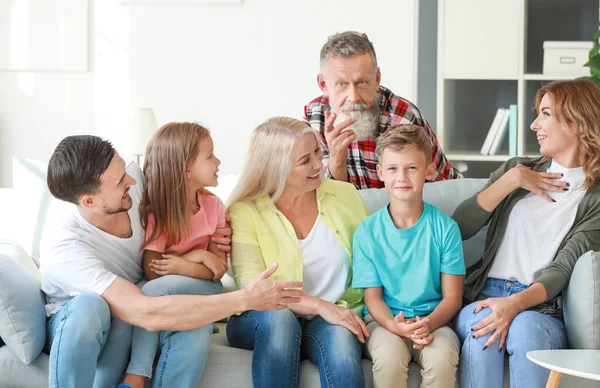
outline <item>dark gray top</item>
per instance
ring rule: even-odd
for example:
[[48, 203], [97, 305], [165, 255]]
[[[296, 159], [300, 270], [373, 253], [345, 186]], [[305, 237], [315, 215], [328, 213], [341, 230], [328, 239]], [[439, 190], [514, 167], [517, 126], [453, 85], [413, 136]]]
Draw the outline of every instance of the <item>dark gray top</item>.
[[[562, 241], [552, 262], [533, 282], [543, 284], [547, 292], [547, 301], [531, 309], [547, 314], [558, 316], [562, 315], [562, 291], [567, 287], [576, 262], [581, 255], [591, 250], [600, 251], [600, 182], [587, 189], [578, 207], [573, 225]], [[530, 192], [520, 187], [511, 193], [490, 213], [481, 208], [477, 201], [477, 193], [459, 205], [452, 216], [459, 226], [463, 241], [473, 236], [483, 227], [489, 223], [483, 256], [474, 264], [468, 268], [464, 286], [463, 300], [466, 305], [482, 298], [479, 294], [485, 283], [508, 223], [509, 216], [514, 205]], [[519, 164], [531, 167], [534, 171], [545, 172], [551, 163], [551, 158], [545, 161], [541, 158], [536, 159], [517, 157], [509, 160], [493, 173], [484, 187], [480, 192], [487, 188], [512, 168]]]

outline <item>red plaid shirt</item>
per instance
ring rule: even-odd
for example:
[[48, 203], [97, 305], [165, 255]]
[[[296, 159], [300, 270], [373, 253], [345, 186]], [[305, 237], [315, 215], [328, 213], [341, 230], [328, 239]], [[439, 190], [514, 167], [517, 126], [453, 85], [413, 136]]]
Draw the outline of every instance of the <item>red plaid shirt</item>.
[[[391, 125], [404, 124], [415, 124], [423, 127], [431, 139], [432, 149], [432, 159], [436, 166], [436, 170], [433, 179], [435, 181], [449, 179], [461, 178], [462, 174], [447, 160], [440, 147], [435, 134], [416, 106], [409, 101], [392, 93], [389, 89], [379, 86], [380, 120], [375, 132], [367, 139], [363, 141], [355, 141], [350, 145], [347, 166], [350, 182], [354, 184], [357, 189], [374, 188], [380, 188], [384, 186], [377, 176], [376, 167], [378, 159], [375, 153], [376, 142], [379, 136], [385, 132]], [[310, 124], [312, 128], [318, 131], [323, 145], [323, 159], [325, 176], [332, 178], [328, 167], [329, 161], [329, 152], [325, 138], [325, 119], [324, 112], [330, 109], [328, 98], [324, 96], [320, 96], [305, 106], [305, 115], [304, 120]]]

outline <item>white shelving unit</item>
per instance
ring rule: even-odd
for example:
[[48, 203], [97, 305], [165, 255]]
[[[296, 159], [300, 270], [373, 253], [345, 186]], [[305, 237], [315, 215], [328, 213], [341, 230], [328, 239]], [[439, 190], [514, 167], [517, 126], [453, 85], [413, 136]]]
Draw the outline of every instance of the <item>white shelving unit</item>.
[[516, 104], [518, 111], [518, 136], [517, 155], [536, 155], [538, 151], [534, 136], [528, 133], [533, 117], [533, 100], [536, 92], [543, 83], [555, 80], [576, 78], [577, 76], [555, 76], [542, 74], [543, 49], [541, 44], [545, 40], [590, 40], [598, 24], [598, 0], [438, 0], [437, 135], [445, 153], [451, 161], [480, 162], [501, 162], [508, 159], [508, 140], [504, 142], [499, 155], [480, 155], [480, 150], [498, 108], [507, 108], [511, 104]]

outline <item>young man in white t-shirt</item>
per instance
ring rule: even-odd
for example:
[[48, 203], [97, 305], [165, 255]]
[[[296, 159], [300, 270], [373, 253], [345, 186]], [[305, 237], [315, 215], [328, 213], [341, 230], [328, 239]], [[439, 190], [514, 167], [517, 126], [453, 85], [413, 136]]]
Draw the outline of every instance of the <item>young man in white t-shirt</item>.
[[44, 238], [40, 269], [42, 276], [42, 289], [47, 295], [48, 333], [51, 345], [49, 387], [117, 387], [129, 359], [132, 325], [152, 331], [161, 329], [161, 356], [157, 370], [161, 386], [197, 386], [200, 376], [198, 354], [205, 353], [213, 322], [240, 311], [282, 308], [288, 304], [298, 302], [302, 291], [290, 290], [302, 286], [301, 282], [272, 281], [267, 279], [276, 269], [276, 264], [259, 275], [244, 289], [226, 294], [208, 295], [168, 295], [191, 293], [186, 288], [165, 290], [164, 296], [151, 297], [144, 295], [136, 285], [143, 278], [142, 257], [143, 230], [140, 222], [138, 208], [141, 200], [143, 176], [138, 166], [132, 163], [127, 166], [109, 142], [94, 136], [68, 136], [58, 145], [49, 162], [47, 179], [50, 192], [57, 198], [67, 202], [60, 210], [59, 221]]

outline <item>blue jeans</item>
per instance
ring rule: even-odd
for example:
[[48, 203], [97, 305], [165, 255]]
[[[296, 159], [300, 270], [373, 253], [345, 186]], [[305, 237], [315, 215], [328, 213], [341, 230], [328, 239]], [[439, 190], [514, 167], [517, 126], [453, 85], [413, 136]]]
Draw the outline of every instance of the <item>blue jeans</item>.
[[[511, 324], [503, 349], [498, 351], [499, 340], [495, 341], [487, 350], [483, 350], [484, 345], [494, 332], [473, 340], [471, 327], [492, 313], [492, 309], [486, 308], [474, 315], [476, 302], [463, 308], [457, 318], [456, 327], [457, 333], [462, 343], [462, 352], [460, 358], [460, 388], [468, 388], [487, 387], [491, 388], [503, 386], [505, 351], [509, 356], [510, 388], [527, 387], [545, 387], [548, 376], [550, 371], [535, 364], [527, 359], [526, 353], [533, 350], [562, 349], [567, 347], [567, 339], [565, 327], [562, 320], [548, 315], [532, 311], [525, 311], [518, 314]], [[527, 286], [515, 281], [488, 278], [485, 285], [480, 294], [486, 298], [507, 297], [527, 289]]]
[[293, 388], [298, 386], [302, 352], [319, 368], [321, 387], [364, 388], [365, 383], [361, 359], [361, 346], [355, 335], [342, 326], [331, 325], [318, 315], [311, 320], [299, 319], [288, 309], [271, 311], [248, 311], [238, 316], [231, 316], [227, 324], [227, 337], [230, 344], [234, 347], [253, 350], [252, 369], [253, 386], [258, 388], [279, 387]]
[[[139, 327], [134, 327], [131, 354], [131, 360], [127, 369], [128, 373], [150, 377], [152, 376], [152, 369], [159, 344], [161, 348], [160, 354], [153, 382], [153, 387], [196, 387], [199, 383], [208, 355], [210, 338], [213, 328], [212, 323], [199, 328], [185, 331], [167, 331], [151, 332]], [[145, 295], [154, 297], [179, 294], [208, 295], [221, 293], [222, 286], [220, 281], [205, 280], [176, 275], [167, 275], [147, 282], [141, 288]]]
[[132, 326], [117, 318], [111, 316], [108, 304], [100, 295], [89, 293], [82, 293], [71, 300], [49, 319], [47, 326], [47, 345], [50, 349], [49, 372], [49, 387], [77, 387], [114, 388], [119, 384], [128, 361], [132, 335]]

